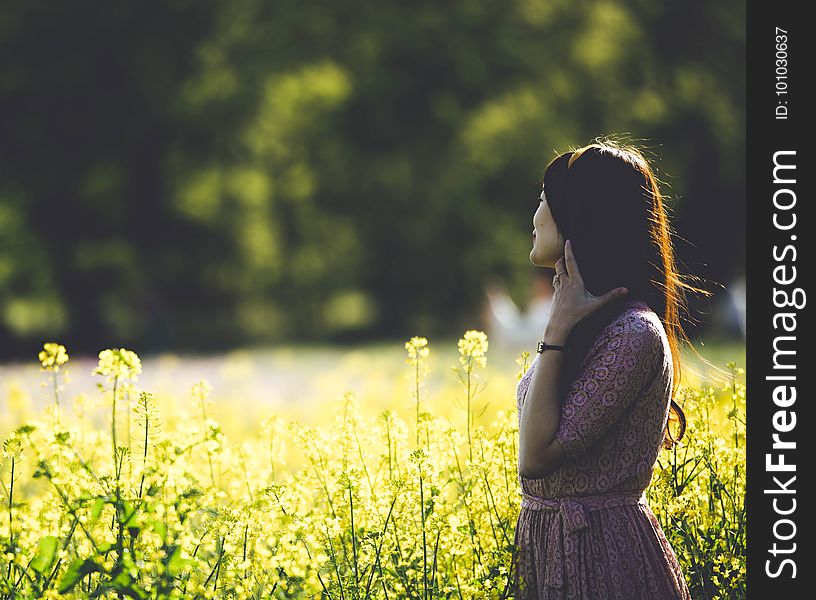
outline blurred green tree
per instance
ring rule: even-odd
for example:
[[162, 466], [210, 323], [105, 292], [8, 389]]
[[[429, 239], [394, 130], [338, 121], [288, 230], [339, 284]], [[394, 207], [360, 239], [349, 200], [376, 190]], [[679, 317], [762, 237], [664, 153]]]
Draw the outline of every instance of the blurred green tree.
[[605, 133], [626, 132], [653, 150], [675, 211], [679, 256], [689, 270], [721, 284], [744, 271], [745, 2], [651, 2], [644, 0], [536, 0], [387, 3], [359, 0], [344, 2], [175, 0], [147, 5], [136, 1], [51, 3], [7, 2], [0, 18], [0, 107], [4, 116], [0, 142], [0, 354], [26, 357], [46, 337], [56, 336], [79, 352], [116, 344], [143, 349], [216, 349], [232, 344], [419, 334], [455, 335], [477, 318], [487, 274], [504, 276], [513, 293], [521, 294], [530, 275], [529, 232], [544, 167], [555, 152]]

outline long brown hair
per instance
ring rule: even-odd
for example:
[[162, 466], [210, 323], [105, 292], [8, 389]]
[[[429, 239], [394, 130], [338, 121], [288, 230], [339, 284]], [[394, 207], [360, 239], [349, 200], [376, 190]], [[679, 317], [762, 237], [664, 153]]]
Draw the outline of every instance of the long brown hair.
[[645, 301], [662, 321], [671, 350], [673, 366], [673, 381], [669, 416], [664, 437], [664, 447], [669, 448], [683, 437], [687, 425], [683, 409], [675, 400], [682, 374], [680, 340], [693, 347], [682, 326], [681, 313], [687, 313], [686, 290], [710, 296], [710, 292], [686, 282], [697, 277], [679, 274], [675, 258], [672, 237], [673, 233], [656, 176], [642, 152], [634, 146], [609, 139], [600, 139], [578, 149], [560, 154], [549, 163], [544, 176], [544, 190], [551, 213], [564, 239], [569, 238], [587, 290], [598, 297], [617, 287], [625, 286], [630, 291], [625, 296], [608, 303], [577, 324], [569, 335], [561, 383], [562, 397], [568, 392], [590, 347], [602, 329], [623, 310], [626, 303], [634, 299]]

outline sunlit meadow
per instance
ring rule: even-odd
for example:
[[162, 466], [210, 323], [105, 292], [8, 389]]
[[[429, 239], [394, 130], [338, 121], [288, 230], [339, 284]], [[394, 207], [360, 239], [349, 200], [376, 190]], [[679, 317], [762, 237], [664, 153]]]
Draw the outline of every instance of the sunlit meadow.
[[[422, 598], [511, 598], [514, 529], [521, 499], [517, 476], [517, 421], [513, 381], [487, 375], [487, 336], [468, 330], [460, 341], [447, 386], [432, 394], [427, 390], [431, 344], [417, 336], [406, 342], [401, 398], [361, 402], [353, 392], [340, 390], [326, 411], [271, 410], [247, 430], [226, 434], [215, 399], [221, 392], [205, 380], [190, 382], [185, 397], [160, 396], [137, 387], [143, 366], [137, 354], [124, 349], [103, 350], [93, 371], [71, 374], [97, 380], [97, 397], [63, 395], [70, 355], [62, 345], [47, 342], [38, 357], [50, 401], [43, 409], [17, 411], [18, 421], [0, 424], [4, 433], [0, 519], [0, 591], [3, 598]], [[729, 361], [724, 384], [683, 386], [679, 397], [689, 420], [684, 443], [661, 453], [647, 497], [680, 560], [695, 599], [745, 597], [745, 371]], [[520, 353], [516, 383], [530, 363], [530, 353]]]

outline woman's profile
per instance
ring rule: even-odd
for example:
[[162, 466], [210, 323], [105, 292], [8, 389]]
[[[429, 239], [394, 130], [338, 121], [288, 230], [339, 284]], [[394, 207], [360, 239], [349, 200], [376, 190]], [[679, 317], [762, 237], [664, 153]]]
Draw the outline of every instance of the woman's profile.
[[680, 359], [678, 341], [686, 338], [678, 317], [684, 305], [684, 289], [702, 291], [685, 283], [676, 268], [668, 219], [656, 178], [647, 160], [637, 148], [609, 141], [599, 141], [558, 156], [546, 168], [539, 205], [533, 217], [534, 236], [530, 259], [536, 266], [556, 268], [552, 311], [535, 358], [515, 390], [519, 416], [519, 477], [523, 495], [515, 536], [516, 556], [514, 581], [517, 598], [553, 599], [656, 600], [691, 598], [677, 558], [644, 497], [661, 447], [669, 447], [683, 435], [686, 419], [673, 398], [679, 382]]

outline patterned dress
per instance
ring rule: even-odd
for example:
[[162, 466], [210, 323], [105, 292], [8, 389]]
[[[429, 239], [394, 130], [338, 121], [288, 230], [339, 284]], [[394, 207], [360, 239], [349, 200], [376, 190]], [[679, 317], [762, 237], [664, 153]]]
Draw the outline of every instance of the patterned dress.
[[[596, 337], [561, 408], [561, 419], [556, 435], [567, 458], [560, 468], [545, 477], [532, 479], [519, 476], [523, 495], [516, 531], [516, 598], [547, 600], [691, 600], [688, 588], [674, 553], [643, 495], [650, 481], [663, 438], [673, 381], [672, 358], [663, 323], [644, 301], [629, 300], [622, 311]], [[527, 391], [539, 356], [535, 358], [516, 388], [517, 404], [520, 419]]]

